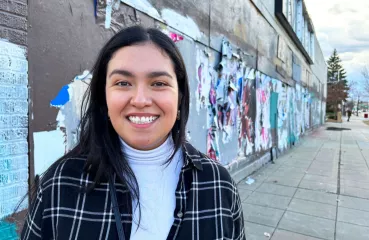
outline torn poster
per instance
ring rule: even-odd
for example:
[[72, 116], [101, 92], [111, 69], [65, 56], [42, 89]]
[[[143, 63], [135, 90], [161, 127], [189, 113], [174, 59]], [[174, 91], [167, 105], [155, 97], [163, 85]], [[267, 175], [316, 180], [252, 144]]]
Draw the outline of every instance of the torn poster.
[[256, 76], [256, 108], [255, 131], [255, 151], [259, 152], [262, 151], [268, 150], [272, 145], [270, 121], [270, 104], [271, 82], [271, 78], [257, 71]]
[[88, 87], [91, 80], [92, 76], [89, 71], [85, 70], [82, 75], [76, 76], [72, 82], [61, 89], [58, 94], [57, 97], [50, 102], [50, 105], [59, 108], [59, 111], [57, 116], [58, 128], [61, 132], [62, 131], [65, 137], [65, 152], [71, 150], [77, 143], [78, 129], [80, 121], [81, 115], [82, 115], [81, 110], [82, 99]]
[[199, 115], [201, 109], [206, 109], [208, 104], [210, 104], [209, 99], [210, 90], [212, 83], [213, 79], [212, 78], [216, 76], [214, 75], [216, 74], [212, 73], [212, 68], [209, 64], [209, 60], [208, 56], [205, 55], [204, 50], [203, 50], [199, 47], [197, 47], [196, 52], [196, 70], [197, 89], [195, 94], [196, 96], [196, 109]]
[[255, 105], [255, 100], [254, 102], [255, 94], [255, 70], [253, 69], [247, 68], [241, 83], [242, 84], [240, 89], [241, 95], [239, 112], [239, 116], [238, 133], [239, 133], [238, 140], [238, 156], [243, 157], [249, 155], [253, 153], [254, 141], [254, 127]]

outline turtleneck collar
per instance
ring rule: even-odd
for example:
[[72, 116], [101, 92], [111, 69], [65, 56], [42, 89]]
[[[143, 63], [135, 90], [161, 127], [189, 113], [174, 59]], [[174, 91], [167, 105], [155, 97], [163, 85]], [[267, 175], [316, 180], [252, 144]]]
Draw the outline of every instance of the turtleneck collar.
[[127, 160], [130, 164], [156, 165], [163, 165], [169, 158], [173, 152], [174, 148], [174, 145], [171, 134], [163, 144], [158, 147], [154, 149], [145, 151], [143, 150], [138, 150], [134, 148], [133, 148], [126, 143], [120, 138], [121, 142], [122, 150]]

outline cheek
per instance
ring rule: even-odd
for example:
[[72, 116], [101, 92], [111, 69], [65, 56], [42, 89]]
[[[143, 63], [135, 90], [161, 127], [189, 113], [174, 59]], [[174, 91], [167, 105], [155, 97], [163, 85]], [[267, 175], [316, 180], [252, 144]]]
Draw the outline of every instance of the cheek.
[[127, 96], [124, 95], [126, 94], [120, 94], [117, 92], [112, 92], [108, 93], [108, 91], [106, 95], [106, 99], [108, 110], [110, 115], [119, 115], [121, 110], [126, 106], [128, 99], [127, 101]]
[[163, 95], [159, 98], [158, 99], [157, 103], [159, 108], [161, 108], [164, 113], [169, 117], [174, 118], [176, 118], [178, 109], [178, 96], [173, 94], [174, 95]]

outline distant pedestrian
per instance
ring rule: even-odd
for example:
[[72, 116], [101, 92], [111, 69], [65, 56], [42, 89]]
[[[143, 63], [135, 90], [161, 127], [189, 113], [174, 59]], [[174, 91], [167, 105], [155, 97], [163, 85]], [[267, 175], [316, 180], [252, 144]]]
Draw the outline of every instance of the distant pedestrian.
[[347, 120], [349, 123], [350, 119], [352, 113], [351, 109], [348, 109], [347, 112], [348, 118]]

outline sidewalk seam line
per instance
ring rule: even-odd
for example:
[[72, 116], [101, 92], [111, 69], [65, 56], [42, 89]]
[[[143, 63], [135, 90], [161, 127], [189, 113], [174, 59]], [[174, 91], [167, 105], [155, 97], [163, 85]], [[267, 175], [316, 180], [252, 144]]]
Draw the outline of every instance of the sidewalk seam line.
[[340, 192], [340, 177], [341, 169], [342, 151], [342, 133], [343, 135], [342, 126], [342, 122], [341, 124], [340, 139], [340, 143], [338, 165], [337, 183], [337, 194], [336, 211], [335, 225], [334, 234], [334, 239], [336, 240], [337, 236], [337, 231], [338, 213], [339, 206]]
[[[274, 230], [272, 234], [271, 235], [271, 239], [274, 236], [275, 232], [278, 228], [279, 225], [287, 211], [287, 209], [285, 209]], [[306, 175], [307, 173], [305, 172], [302, 178], [299, 183], [299, 184], [294, 193], [287, 207], [288, 208], [296, 194], [303, 179]], [[308, 168], [306, 169], [309, 169], [311, 165], [312, 165], [315, 160], [316, 157], [321, 150], [323, 145], [325, 144], [322, 144], [319, 149], [314, 155], [313, 159], [310, 164]]]
[[295, 233], [301, 235], [310, 237], [315, 238], [321, 240], [327, 240], [329, 239], [314, 236], [300, 233], [299, 232], [295, 232], [287, 229], [281, 228], [279, 229], [282, 230], [289, 232]]

